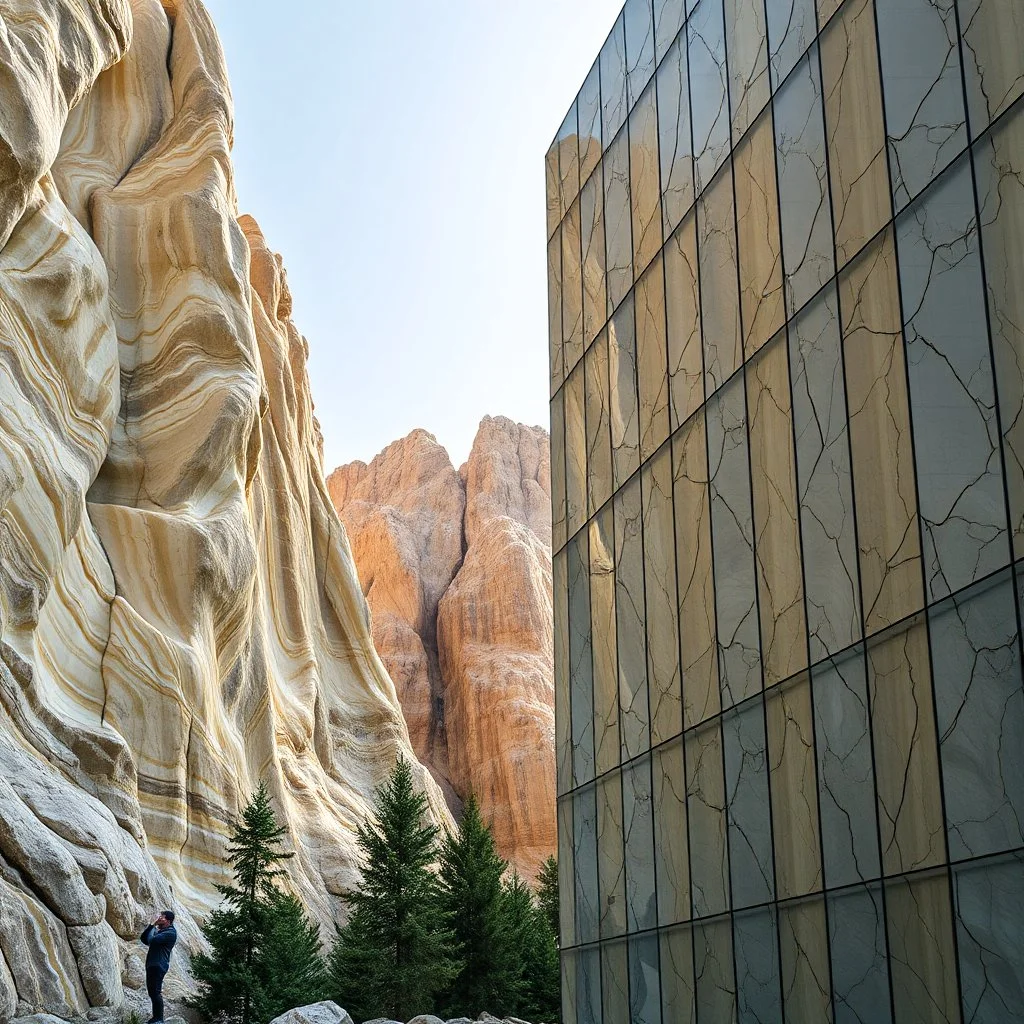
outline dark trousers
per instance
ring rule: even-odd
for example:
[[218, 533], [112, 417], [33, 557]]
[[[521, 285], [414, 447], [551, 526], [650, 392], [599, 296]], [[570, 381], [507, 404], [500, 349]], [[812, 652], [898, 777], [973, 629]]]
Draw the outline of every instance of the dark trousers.
[[162, 986], [166, 971], [159, 966], [146, 966], [146, 977], [147, 991], [152, 1003], [152, 1020], [162, 1022], [164, 1013], [164, 1005], [162, 997]]

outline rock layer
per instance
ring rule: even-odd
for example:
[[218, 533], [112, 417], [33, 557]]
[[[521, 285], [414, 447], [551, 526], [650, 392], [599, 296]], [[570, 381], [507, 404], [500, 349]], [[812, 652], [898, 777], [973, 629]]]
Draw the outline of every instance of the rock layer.
[[484, 417], [466, 465], [456, 474], [444, 449], [422, 429], [389, 446], [368, 465], [358, 461], [333, 471], [327, 485], [346, 528], [371, 612], [374, 642], [396, 684], [417, 752], [447, 792], [453, 812], [471, 790], [479, 799], [485, 819], [492, 822], [499, 851], [523, 874], [531, 879], [555, 846], [552, 605], [549, 443], [543, 429], [518, 425], [503, 417]]
[[[214, 27], [198, 0], [0, 0], [0, 996], [0, 1019], [31, 1006], [70, 1016], [91, 1004], [117, 1003], [124, 984], [139, 985], [141, 966], [131, 944], [145, 917], [164, 904], [176, 906], [185, 951], [198, 935], [192, 916], [215, 901], [229, 821], [259, 779], [267, 780], [295, 850], [291, 882], [316, 915], [334, 916], [333, 898], [355, 879], [354, 830], [397, 755], [413, 756], [393, 685], [375, 652], [350, 550], [323, 483], [319, 441], [306, 374], [306, 345], [290, 320], [291, 302], [281, 265], [250, 218], [237, 219], [229, 153], [232, 115], [226, 70]], [[422, 775], [434, 813], [447, 817], [440, 791]]]

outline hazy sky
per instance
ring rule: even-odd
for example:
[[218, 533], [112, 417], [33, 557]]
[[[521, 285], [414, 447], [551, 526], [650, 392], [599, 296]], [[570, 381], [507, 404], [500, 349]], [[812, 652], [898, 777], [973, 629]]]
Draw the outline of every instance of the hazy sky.
[[324, 436], [326, 468], [358, 458], [367, 461], [388, 443], [419, 426], [434, 433], [458, 465], [466, 458], [480, 417], [493, 413], [548, 426], [544, 154], [620, 9], [622, 0], [377, 0], [371, 3], [335, 0], [207, 0], [225, 46], [235, 105], [235, 162], [240, 208], [258, 219], [272, 248], [283, 254], [294, 299], [294, 319], [309, 343], [312, 392]]

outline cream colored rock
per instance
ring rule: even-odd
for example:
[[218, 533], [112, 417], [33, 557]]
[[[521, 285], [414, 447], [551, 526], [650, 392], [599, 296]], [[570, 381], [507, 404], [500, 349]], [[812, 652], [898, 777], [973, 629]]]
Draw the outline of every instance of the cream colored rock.
[[[354, 831], [398, 755], [414, 756], [393, 684], [377, 656], [346, 537], [326, 491], [306, 371], [306, 345], [290, 320], [291, 302], [283, 271], [251, 218], [238, 219], [229, 155], [233, 118], [226, 69], [214, 27], [199, 0], [0, 0], [0, 955], [0, 1008], [15, 1002], [67, 1016], [118, 998], [122, 960], [115, 937], [134, 944], [143, 922], [164, 905], [176, 907], [181, 940], [167, 987], [178, 989], [199, 934], [194, 917], [216, 903], [230, 821], [260, 779], [266, 780], [296, 856], [289, 864], [292, 885], [322, 922], [335, 919], [338, 894], [356, 878]], [[418, 767], [434, 815], [447, 817], [441, 792]]]
[[530, 880], [555, 848], [553, 690], [551, 592], [549, 447], [546, 432], [499, 417], [484, 417], [467, 464], [456, 474], [444, 449], [422, 429], [391, 445], [368, 465], [358, 462], [334, 470], [327, 484], [346, 528], [372, 616], [374, 642], [395, 681], [417, 750], [450, 795], [453, 812], [472, 790], [480, 802], [485, 818], [492, 821], [499, 851]]
[[328, 1000], [292, 1009], [274, 1019], [270, 1024], [354, 1024], [350, 1014], [332, 1001]]

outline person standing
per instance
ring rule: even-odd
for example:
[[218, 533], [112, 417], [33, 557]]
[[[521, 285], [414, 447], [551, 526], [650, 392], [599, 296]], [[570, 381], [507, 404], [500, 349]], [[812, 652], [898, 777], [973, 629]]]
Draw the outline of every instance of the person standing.
[[148, 946], [146, 961], [146, 973], [147, 991], [152, 1003], [152, 1015], [147, 1024], [162, 1024], [164, 1009], [162, 994], [162, 983], [169, 967], [171, 953], [178, 937], [174, 925], [174, 911], [164, 910], [143, 932], [140, 938], [143, 944]]

